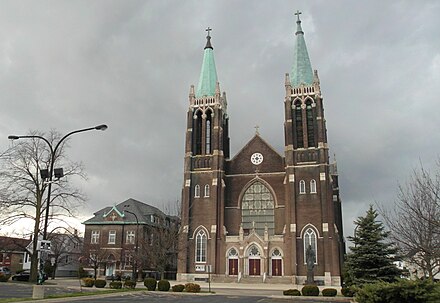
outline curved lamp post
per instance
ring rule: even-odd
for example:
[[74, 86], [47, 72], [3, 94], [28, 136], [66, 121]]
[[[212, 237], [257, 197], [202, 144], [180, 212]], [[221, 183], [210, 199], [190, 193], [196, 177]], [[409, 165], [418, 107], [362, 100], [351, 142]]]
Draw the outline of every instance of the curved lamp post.
[[49, 213], [49, 209], [51, 193], [51, 189], [54, 169], [54, 164], [57, 150], [63, 141], [70, 136], [77, 133], [89, 131], [94, 130], [99, 130], [104, 131], [109, 127], [104, 124], [93, 127], [86, 128], [73, 131], [67, 134], [59, 140], [59, 141], [55, 146], [55, 148], [53, 148], [51, 143], [45, 138], [41, 136], [35, 135], [28, 135], [20, 136], [12, 135], [8, 136], [8, 139], [15, 140], [25, 138], [37, 138], [42, 140], [46, 142], [50, 149], [51, 153], [50, 164], [50, 168], [48, 176], [48, 187], [47, 202], [45, 214], [44, 230], [43, 235], [43, 240], [46, 240], [47, 236], [47, 232]]
[[135, 234], [136, 239], [135, 254], [135, 258], [133, 266], [132, 279], [133, 281], [137, 281], [137, 275], [136, 277], [137, 271], [137, 264], [139, 240], [139, 221], [137, 216], [135, 213], [128, 210], [126, 209], [130, 206], [128, 205], [124, 205], [124, 212], [130, 213], [130, 214], [134, 215], [134, 216], [136, 220], [136, 236]]

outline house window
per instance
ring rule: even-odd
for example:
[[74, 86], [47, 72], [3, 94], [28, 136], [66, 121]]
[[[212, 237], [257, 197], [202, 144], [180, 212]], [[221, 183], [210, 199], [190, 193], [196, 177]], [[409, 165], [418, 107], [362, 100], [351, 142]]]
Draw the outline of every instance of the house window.
[[195, 198], [199, 198], [200, 196], [200, 187], [199, 185], [195, 185], [195, 187], [194, 192], [195, 192], [194, 196]]
[[133, 258], [132, 255], [127, 253], [126, 255], [125, 253], [125, 266], [130, 266], [130, 267], [132, 266], [132, 262]]
[[306, 265], [306, 258], [307, 250], [310, 246], [312, 250], [315, 260], [315, 262], [313, 263], [317, 264], [317, 257], [316, 259], [317, 253], [317, 248], [316, 235], [315, 231], [311, 228], [308, 228], [304, 233], [304, 262]]
[[305, 181], [303, 180], [302, 179], [299, 183], [299, 193], [301, 194], [305, 194], [306, 192], [305, 185]]
[[313, 178], [310, 182], [310, 193], [317, 193], [316, 182]]
[[99, 238], [100, 232], [95, 230], [93, 232], [92, 230], [91, 237], [91, 244], [98, 244], [99, 242]]
[[201, 230], [197, 233], [196, 238], [196, 262], [206, 262], [207, 239], [207, 236], [204, 230]]
[[149, 241], [149, 245], [152, 246], [154, 242], [154, 235], [152, 232], [150, 235]]
[[126, 244], [134, 244], [135, 242], [135, 231], [127, 231], [126, 236]]
[[116, 242], [116, 231], [114, 230], [110, 230], [109, 233], [108, 244], [115, 244]]
[[204, 197], [209, 197], [210, 195], [210, 187], [209, 185], [205, 185], [204, 192]]

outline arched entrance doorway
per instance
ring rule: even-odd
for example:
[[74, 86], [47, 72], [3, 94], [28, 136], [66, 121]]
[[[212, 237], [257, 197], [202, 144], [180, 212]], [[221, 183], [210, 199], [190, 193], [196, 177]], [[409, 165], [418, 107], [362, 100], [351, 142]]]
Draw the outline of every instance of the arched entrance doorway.
[[274, 276], [282, 276], [283, 272], [282, 267], [282, 255], [279, 249], [277, 248], [275, 249], [274, 249], [271, 255], [271, 275]]
[[261, 274], [261, 253], [257, 246], [256, 245], [252, 245], [248, 250], [248, 272], [249, 276], [260, 276]]
[[239, 258], [238, 257], [238, 253], [236, 249], [235, 248], [231, 248], [228, 253], [228, 275], [233, 276], [238, 275], [238, 262]]
[[111, 276], [115, 274], [115, 258], [113, 254], [110, 254], [107, 259], [106, 270], [105, 276]]

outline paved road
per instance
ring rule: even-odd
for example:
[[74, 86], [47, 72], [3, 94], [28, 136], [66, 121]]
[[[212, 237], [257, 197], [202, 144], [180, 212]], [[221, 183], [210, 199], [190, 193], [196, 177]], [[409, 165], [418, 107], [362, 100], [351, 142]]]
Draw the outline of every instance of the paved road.
[[[103, 295], [98, 297], [76, 298], [67, 299], [67, 298], [57, 301], [51, 301], [52, 303], [59, 302], [91, 303], [121, 303], [126, 302], [135, 303], [139, 302], [160, 303], [176, 302], [183, 303], [222, 303], [226, 302], [237, 303], [306, 303], [322, 303], [322, 299], [310, 299], [289, 297], [281, 298], [274, 298], [259, 296], [253, 296], [248, 293], [246, 296], [220, 295], [212, 294], [178, 294], [154, 292], [137, 292], [133, 293], [127, 293], [119, 295], [113, 295], [109, 296]], [[347, 303], [347, 301], [336, 301], [336, 300], [331, 303]]]
[[[105, 294], [94, 296], [69, 298], [51, 299], [51, 302], [92, 302], [100, 302], [104, 303], [109, 302], [128, 302], [132, 303], [141, 302], [162, 303], [166, 302], [199, 303], [205, 302], [214, 303], [232, 302], [235, 303], [251, 303], [255, 302], [264, 303], [288, 303], [292, 302], [307, 303], [320, 303], [324, 301], [320, 298], [308, 298], [302, 297], [298, 298], [292, 297], [283, 297], [281, 290], [262, 288], [252, 285], [253, 289], [245, 289], [246, 285], [240, 285], [241, 288], [219, 287], [214, 288], [215, 294], [201, 293], [201, 294], [149, 292], [145, 291], [117, 294]], [[28, 298], [32, 297], [32, 284], [24, 283], [9, 283], [0, 283], [0, 299], [15, 298]], [[45, 289], [46, 294], [57, 294], [78, 292], [80, 287], [72, 285], [50, 285]], [[330, 301], [333, 303], [347, 303], [347, 297]], [[98, 291], [94, 288], [83, 288], [83, 291]], [[208, 288], [203, 287], [203, 291], [208, 291]]]

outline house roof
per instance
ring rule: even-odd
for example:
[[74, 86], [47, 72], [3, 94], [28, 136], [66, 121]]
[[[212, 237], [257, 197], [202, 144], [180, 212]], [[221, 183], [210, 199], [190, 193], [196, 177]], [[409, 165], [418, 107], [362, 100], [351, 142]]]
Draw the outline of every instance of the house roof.
[[162, 211], [155, 207], [131, 198], [111, 207], [106, 207], [94, 213], [94, 217], [91, 218], [82, 223], [86, 225], [97, 224], [142, 224], [153, 225], [156, 223], [151, 221], [151, 215], [162, 218], [170, 216], [165, 215]]
[[27, 247], [31, 241], [30, 239], [16, 238], [12, 237], [0, 236], [0, 251], [5, 252], [25, 252]]

